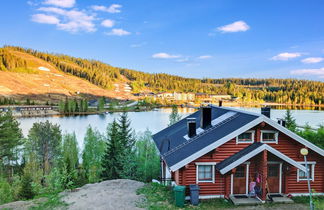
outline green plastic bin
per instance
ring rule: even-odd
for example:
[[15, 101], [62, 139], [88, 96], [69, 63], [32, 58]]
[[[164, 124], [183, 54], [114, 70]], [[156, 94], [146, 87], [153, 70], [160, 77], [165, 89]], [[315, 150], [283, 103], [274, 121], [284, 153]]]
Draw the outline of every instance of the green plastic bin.
[[185, 191], [186, 187], [184, 186], [175, 186], [173, 190], [174, 190], [175, 202], [176, 206], [179, 207], [184, 207], [185, 197]]

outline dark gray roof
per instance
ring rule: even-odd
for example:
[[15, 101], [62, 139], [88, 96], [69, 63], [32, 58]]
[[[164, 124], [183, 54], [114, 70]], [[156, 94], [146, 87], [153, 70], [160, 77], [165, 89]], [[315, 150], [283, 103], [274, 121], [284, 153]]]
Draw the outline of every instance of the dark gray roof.
[[238, 160], [242, 157], [248, 154], [253, 151], [259, 147], [263, 145], [264, 144], [260, 142], [256, 142], [243, 149], [231, 156], [222, 161], [216, 165], [216, 169], [220, 171], [221, 170], [234, 162]]
[[183, 137], [187, 134], [187, 118], [196, 118], [196, 128], [200, 128], [200, 122], [201, 110], [198, 111], [181, 120], [173, 125], [168, 127], [154, 135], [153, 138], [159, 150], [162, 157], [167, 163], [168, 166], [170, 167], [215, 142], [233, 132], [252, 121], [259, 117], [258, 115], [254, 114], [250, 114], [239, 110], [229, 109], [221, 107], [212, 106], [212, 120], [217, 118], [229, 112], [235, 112], [235, 115], [229, 118], [222, 123], [216, 125], [208, 129], [189, 140]]

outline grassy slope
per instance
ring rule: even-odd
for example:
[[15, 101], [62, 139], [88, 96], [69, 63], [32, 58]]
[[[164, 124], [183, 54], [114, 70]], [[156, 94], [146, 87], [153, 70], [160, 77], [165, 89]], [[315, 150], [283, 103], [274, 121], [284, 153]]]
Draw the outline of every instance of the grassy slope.
[[[84, 95], [91, 96], [98, 96], [115, 97], [119, 96], [123, 98], [132, 98], [132, 95], [122, 92], [117, 93], [113, 90], [107, 90], [92, 84], [86, 80], [70, 75], [58, 70], [52, 65], [45, 61], [26, 53], [11, 50], [11, 53], [27, 62], [27, 69], [13, 69], [9, 71], [0, 71], [0, 95], [1, 95], [19, 98], [27, 98], [25, 97], [34, 98], [30, 95], [37, 95], [33, 97], [40, 100], [58, 99], [63, 98], [66, 96], [76, 96], [76, 92], [79, 92]], [[50, 69], [50, 72], [38, 70], [39, 67], [44, 67]], [[49, 98], [48, 93], [52, 95], [51, 99]]]

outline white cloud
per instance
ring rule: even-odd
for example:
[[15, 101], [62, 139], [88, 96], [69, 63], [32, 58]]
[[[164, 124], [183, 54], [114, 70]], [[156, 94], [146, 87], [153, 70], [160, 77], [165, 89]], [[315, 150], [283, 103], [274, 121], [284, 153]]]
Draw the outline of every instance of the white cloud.
[[246, 31], [250, 29], [250, 26], [246, 23], [243, 21], [237, 21], [235, 22], [234, 22], [230, 24], [218, 27], [217, 30], [218, 30], [224, 33], [241, 32]]
[[67, 10], [54, 7], [43, 7], [38, 9], [40, 11], [46, 12], [50, 14], [54, 14], [59, 16], [61, 21], [57, 23], [56, 24], [56, 25], [59, 30], [63, 30], [74, 33], [82, 31], [91, 32], [97, 31], [94, 22], [95, 18], [93, 15], [89, 15], [84, 11], [80, 11], [76, 9], [71, 10]]
[[202, 55], [197, 58], [199, 59], [209, 59], [213, 57], [210, 55]]
[[115, 21], [109, 19], [105, 19], [107, 20], [102, 21], [101, 25], [105, 27], [111, 28], [112, 27], [115, 25]]
[[101, 11], [111, 13], [119, 13], [121, 12], [120, 7], [121, 9], [122, 5], [117, 4], [113, 4], [108, 7], [100, 5], [94, 5], [93, 4], [92, 9], [96, 11]]
[[292, 53], [284, 52], [272, 57], [271, 60], [279, 60], [284, 61], [295, 58], [299, 57], [303, 54], [299, 53], [296, 53], [298, 52]]
[[301, 61], [304, 63], [308, 63], [306, 64], [314, 63], [318, 63], [324, 61], [324, 58], [320, 57], [308, 57], [310, 58], [306, 58]]
[[30, 19], [34, 22], [46, 24], [59, 24], [60, 20], [56, 17], [51, 15], [39, 14], [34, 14], [33, 16], [32, 14], [32, 19]]
[[166, 53], [160, 52], [162, 53], [157, 53], [152, 55], [153, 58], [164, 59], [181, 58], [180, 57], [182, 56], [178, 55], [173, 55]]
[[45, 0], [43, 3], [48, 5], [52, 5], [65, 8], [70, 8], [74, 6], [75, 4], [75, 0]]
[[117, 36], [121, 36], [130, 35], [131, 33], [125, 30], [121, 29], [112, 29], [111, 32], [107, 32], [105, 33], [106, 35]]
[[293, 75], [298, 75], [315, 76], [319, 76], [320, 78], [324, 78], [324, 66], [323, 68], [313, 69], [302, 69], [294, 70], [290, 72]]

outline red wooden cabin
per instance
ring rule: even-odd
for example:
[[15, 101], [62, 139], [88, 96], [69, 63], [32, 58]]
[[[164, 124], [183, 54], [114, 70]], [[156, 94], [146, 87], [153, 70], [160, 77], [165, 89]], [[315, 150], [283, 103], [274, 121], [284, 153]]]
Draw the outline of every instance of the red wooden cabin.
[[324, 194], [324, 150], [320, 148], [285, 128], [283, 121], [276, 122], [270, 119], [270, 108], [263, 109], [263, 114], [252, 113], [232, 108], [210, 106], [202, 108], [184, 119], [154, 135], [153, 138], [161, 154], [162, 174], [162, 180], [171, 179], [178, 185], [198, 184], [200, 188], [200, 199], [223, 197], [227, 198], [233, 195], [250, 195], [254, 191], [260, 200], [265, 201], [268, 195], [275, 194], [307, 195], [308, 191], [304, 158], [300, 153], [300, 148], [308, 148], [309, 152], [307, 156], [312, 189], [315, 190], [315, 194]]

